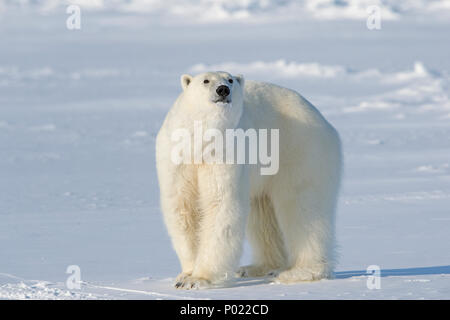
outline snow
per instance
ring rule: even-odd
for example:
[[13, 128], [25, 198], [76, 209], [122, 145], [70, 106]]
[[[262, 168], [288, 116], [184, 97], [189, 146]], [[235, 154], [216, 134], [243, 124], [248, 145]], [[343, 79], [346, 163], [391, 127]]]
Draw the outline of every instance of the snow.
[[290, 62], [288, 63], [284, 60], [276, 60], [278, 61], [270, 62], [258, 61], [247, 64], [229, 63], [224, 63], [217, 65], [213, 65], [207, 66], [203, 64], [197, 64], [191, 68], [191, 72], [198, 73], [204, 72], [207, 70], [231, 70], [228, 72], [242, 72], [246, 74], [256, 74], [259, 76], [269, 76], [269, 75], [281, 77], [299, 77], [303, 76], [308, 77], [318, 77], [329, 78], [336, 77], [345, 73], [345, 69], [341, 66], [331, 66], [321, 65], [317, 63], [302, 63]]
[[449, 17], [450, 11], [450, 3], [446, 0], [341, 0], [227, 0], [43, 0], [39, 1], [29, 0], [14, 1], [0, 0], [0, 12], [5, 12], [12, 8], [19, 8], [30, 11], [34, 11], [44, 14], [52, 13], [59, 10], [65, 6], [72, 4], [78, 5], [87, 10], [99, 12], [108, 11], [137, 14], [146, 14], [156, 18], [160, 17], [164, 20], [186, 19], [191, 23], [217, 23], [233, 21], [250, 22], [261, 22], [294, 20], [301, 18], [320, 20], [366, 20], [368, 12], [372, 12], [369, 8], [373, 6], [380, 8], [383, 19], [388, 20], [397, 20], [406, 16], [419, 17], [424, 15], [434, 18], [444, 19]]
[[[65, 25], [65, 1], [13, 1], [0, 0], [0, 291], [0, 299], [385, 299], [450, 299], [450, 112], [449, 1], [373, 1], [389, 12], [380, 30], [368, 31], [365, 21], [367, 1], [217, 1], [214, 6], [208, 1], [85, 1], [82, 5], [82, 30], [68, 31]], [[154, 150], [155, 136], [168, 109], [180, 91], [179, 75], [213, 69], [241, 73], [248, 79], [270, 81], [297, 90], [315, 105], [340, 132], [344, 146], [345, 172], [338, 210], [337, 232], [340, 257], [335, 279], [291, 285], [274, 284], [267, 279], [240, 279], [228, 287], [202, 291], [178, 291], [172, 287], [179, 265], [161, 218], [155, 169]], [[381, 289], [368, 290], [366, 268], [377, 264], [381, 269]], [[68, 265], [78, 265], [81, 270], [81, 289], [69, 289], [66, 285]], [[242, 264], [250, 263], [251, 250], [246, 243]]]

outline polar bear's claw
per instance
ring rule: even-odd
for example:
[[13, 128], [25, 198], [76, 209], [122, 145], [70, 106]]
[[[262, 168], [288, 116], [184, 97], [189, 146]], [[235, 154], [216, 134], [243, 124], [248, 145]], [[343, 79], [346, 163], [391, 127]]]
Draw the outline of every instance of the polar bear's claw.
[[211, 284], [210, 281], [205, 279], [191, 276], [187, 276], [182, 280], [176, 282], [175, 287], [178, 289], [190, 290], [193, 289], [202, 289], [210, 287]]
[[277, 277], [280, 273], [282, 271], [278, 270], [274, 270], [270, 271], [267, 275], [268, 276], [272, 278], [273, 278]]

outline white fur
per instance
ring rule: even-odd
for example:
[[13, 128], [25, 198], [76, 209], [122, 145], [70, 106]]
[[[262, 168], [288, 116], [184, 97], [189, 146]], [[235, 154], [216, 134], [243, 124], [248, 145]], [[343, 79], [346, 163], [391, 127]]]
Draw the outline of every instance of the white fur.
[[[237, 267], [241, 254], [245, 228], [253, 250], [253, 265], [239, 268], [239, 276], [256, 276], [275, 275], [277, 281], [285, 283], [316, 280], [332, 276], [334, 261], [334, 237], [335, 207], [339, 186], [341, 166], [341, 154], [338, 134], [314, 106], [294, 91], [270, 84], [250, 81], [245, 84], [242, 77], [234, 77], [225, 72], [204, 73], [193, 77], [184, 74], [181, 79], [183, 91], [169, 112], [157, 137], [156, 146], [158, 178], [160, 185], [160, 199], [165, 222], [182, 267], [182, 273], [176, 278], [177, 287], [188, 289], [205, 287], [229, 279]], [[195, 164], [174, 164], [171, 160], [171, 133], [178, 128], [192, 129], [194, 121], [202, 121], [203, 128], [217, 128], [221, 130], [236, 128], [279, 129], [279, 170], [276, 175], [260, 176], [259, 165]], [[214, 103], [216, 89], [221, 83], [231, 87], [231, 104]], [[206, 78], [211, 82], [206, 85], [202, 82]], [[234, 80], [232, 85], [227, 82], [230, 78]]]

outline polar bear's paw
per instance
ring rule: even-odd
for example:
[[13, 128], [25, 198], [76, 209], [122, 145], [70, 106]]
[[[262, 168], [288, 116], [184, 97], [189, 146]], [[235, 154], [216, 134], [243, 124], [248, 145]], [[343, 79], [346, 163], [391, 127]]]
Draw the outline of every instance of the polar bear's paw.
[[176, 283], [181, 282], [185, 280], [186, 278], [187, 277], [192, 275], [192, 272], [182, 272], [176, 277], [175, 282]]
[[248, 266], [243, 266], [238, 269], [237, 274], [238, 277], [246, 278], [247, 277], [259, 277], [272, 276], [276, 275], [280, 272], [276, 270], [273, 270], [270, 268], [266, 266], [258, 265], [246, 265]]
[[325, 278], [329, 278], [326, 273], [307, 269], [291, 269], [282, 272], [278, 274], [278, 276], [273, 280], [277, 283], [288, 284], [290, 283], [315, 281]]
[[211, 287], [211, 283], [209, 280], [197, 277], [195, 277], [191, 275], [185, 275], [184, 277], [175, 283], [175, 287], [178, 289], [192, 290], [193, 289], [203, 289]]

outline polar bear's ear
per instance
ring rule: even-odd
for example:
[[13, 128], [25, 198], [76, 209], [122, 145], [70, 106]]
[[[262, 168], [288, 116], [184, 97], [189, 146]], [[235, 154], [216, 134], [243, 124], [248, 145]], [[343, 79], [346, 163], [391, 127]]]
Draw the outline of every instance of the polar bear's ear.
[[184, 74], [183, 76], [182, 74], [180, 81], [181, 79], [181, 85], [183, 90], [185, 90], [191, 82], [192, 80], [192, 76], [188, 75], [189, 74]]
[[244, 76], [240, 74], [235, 76], [236, 79], [239, 83], [241, 87], [243, 87], [245, 82], [244, 77]]

